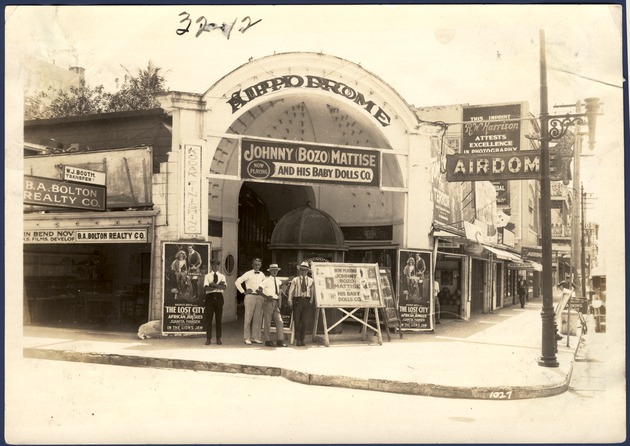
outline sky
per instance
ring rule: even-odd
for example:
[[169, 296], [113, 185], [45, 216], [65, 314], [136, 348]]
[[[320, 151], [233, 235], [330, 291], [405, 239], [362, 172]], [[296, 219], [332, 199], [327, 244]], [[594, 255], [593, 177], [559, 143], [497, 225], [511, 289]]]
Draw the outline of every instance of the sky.
[[[146, 66], [149, 60], [163, 69], [170, 90], [202, 93], [224, 76], [248, 61], [281, 52], [310, 51], [321, 52], [357, 63], [386, 82], [409, 103], [419, 107], [456, 104], [475, 105], [527, 101], [534, 116], [540, 112], [540, 31], [544, 29], [550, 113], [564, 114], [573, 110], [554, 106], [574, 103], [589, 97], [598, 97], [604, 102], [598, 121], [594, 156], [583, 158], [581, 172], [586, 191], [597, 197], [589, 219], [602, 224], [602, 243], [611, 245], [604, 250], [613, 259], [625, 254], [618, 238], [623, 234], [624, 211], [623, 192], [623, 140], [622, 11], [619, 5], [357, 5], [265, 6], [245, 5], [223, 6], [210, 5], [161, 6], [147, 5], [132, 6], [14, 6], [5, 8], [6, 56], [5, 82], [20, 82], [20, 57], [32, 55], [62, 66], [78, 65], [85, 68], [87, 83], [113, 89], [116, 79], [125, 76], [124, 66], [132, 72]], [[234, 24], [229, 37], [217, 30], [197, 34], [199, 23]], [[177, 33], [186, 26], [186, 18], [190, 19], [188, 33]]]

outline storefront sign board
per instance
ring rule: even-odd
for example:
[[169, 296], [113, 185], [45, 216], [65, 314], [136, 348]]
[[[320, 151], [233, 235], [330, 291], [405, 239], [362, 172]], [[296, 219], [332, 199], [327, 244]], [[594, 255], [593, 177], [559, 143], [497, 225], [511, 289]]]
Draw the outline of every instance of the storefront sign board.
[[244, 180], [259, 181], [264, 182], [269, 181], [287, 183], [304, 183], [337, 184], [351, 186], [379, 187], [380, 183], [381, 161], [381, 153], [376, 150], [359, 149], [334, 146], [269, 141], [246, 138], [242, 138], [241, 142], [240, 165], [240, 177]]
[[90, 185], [81, 183], [58, 180], [25, 175], [24, 177], [23, 202], [25, 204], [89, 210], [96, 211], [106, 211], [106, 187], [98, 185]]
[[23, 242], [31, 244], [44, 243], [144, 243], [149, 243], [148, 234], [148, 229], [122, 228], [118, 229], [87, 229], [83, 230], [63, 229], [51, 229], [25, 230], [23, 233]]
[[73, 181], [90, 184], [101, 185], [106, 186], [106, 173], [72, 166], [64, 165], [64, 180]]

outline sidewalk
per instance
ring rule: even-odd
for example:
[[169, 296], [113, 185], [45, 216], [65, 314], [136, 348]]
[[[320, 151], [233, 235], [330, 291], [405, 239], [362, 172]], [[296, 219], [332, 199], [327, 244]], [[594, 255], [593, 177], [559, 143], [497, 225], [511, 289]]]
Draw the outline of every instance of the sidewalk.
[[330, 335], [330, 346], [312, 342], [308, 335], [306, 347], [271, 348], [260, 345], [244, 345], [241, 321], [224, 324], [223, 345], [204, 346], [205, 336], [164, 338], [140, 340], [135, 333], [116, 333], [28, 326], [24, 328], [23, 349], [24, 357], [97, 363], [115, 365], [186, 369], [283, 377], [299, 383], [439, 397], [483, 399], [518, 399], [544, 397], [559, 394], [568, 389], [580, 335], [570, 337], [570, 347], [566, 347], [566, 335], [558, 344], [557, 358], [560, 364], [557, 368], [542, 367], [536, 363], [541, 354], [541, 298], [529, 300], [524, 310], [517, 305], [475, 317], [469, 321], [443, 319], [435, 333], [420, 333], [404, 332], [402, 338], [392, 332], [390, 342], [383, 332], [383, 344], [379, 345], [371, 335], [368, 341], [362, 341], [358, 325], [344, 324], [342, 334]]

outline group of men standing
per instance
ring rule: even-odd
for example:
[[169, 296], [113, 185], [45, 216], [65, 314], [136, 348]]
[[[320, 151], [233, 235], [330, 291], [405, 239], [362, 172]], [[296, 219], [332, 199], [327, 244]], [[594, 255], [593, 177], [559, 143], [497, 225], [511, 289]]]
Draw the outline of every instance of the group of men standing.
[[[269, 276], [260, 271], [262, 264], [261, 258], [254, 258], [252, 262], [252, 268], [236, 279], [235, 286], [244, 296], [244, 341], [246, 345], [263, 344], [268, 347], [286, 347], [282, 318], [280, 312], [282, 301], [282, 280], [277, 276], [281, 268], [275, 263], [270, 264], [268, 268]], [[299, 275], [291, 279], [287, 295], [287, 301], [292, 310], [295, 333], [296, 346], [304, 346], [306, 333], [307, 323], [314, 298], [314, 281], [308, 274], [310, 268], [307, 262], [302, 262], [299, 267]], [[206, 345], [210, 345], [212, 338], [212, 321], [214, 316], [216, 324], [216, 334], [217, 344], [221, 345], [221, 322], [223, 303], [223, 294], [227, 285], [225, 276], [218, 272], [219, 261], [212, 260], [212, 271], [207, 274], [204, 280], [204, 288], [206, 295], [204, 317], [204, 325], [206, 332]], [[276, 327], [276, 342], [271, 341], [271, 325], [272, 319]]]

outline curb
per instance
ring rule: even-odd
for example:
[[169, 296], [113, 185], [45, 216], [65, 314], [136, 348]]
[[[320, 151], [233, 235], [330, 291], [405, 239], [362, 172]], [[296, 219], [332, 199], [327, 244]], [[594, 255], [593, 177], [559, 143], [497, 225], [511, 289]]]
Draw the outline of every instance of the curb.
[[545, 386], [493, 387], [489, 386], [471, 387], [462, 387], [412, 382], [396, 381], [381, 379], [365, 379], [342, 376], [315, 374], [276, 367], [249, 365], [192, 360], [172, 359], [113, 354], [88, 353], [64, 350], [55, 350], [35, 348], [23, 348], [24, 358], [68, 361], [120, 366], [157, 368], [244, 374], [260, 376], [282, 377], [290, 381], [302, 384], [413, 395], [446, 398], [490, 400], [508, 400], [541, 398], [560, 394], [568, 390], [573, 367], [573, 361], [570, 370], [563, 383]]

